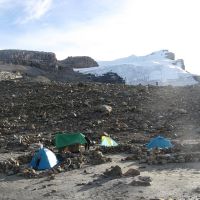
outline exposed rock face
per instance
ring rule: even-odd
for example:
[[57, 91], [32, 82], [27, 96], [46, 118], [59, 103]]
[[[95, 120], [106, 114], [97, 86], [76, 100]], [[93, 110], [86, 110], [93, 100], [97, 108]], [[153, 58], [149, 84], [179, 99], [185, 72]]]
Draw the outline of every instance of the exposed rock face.
[[88, 79], [94, 81], [94, 82], [107, 83], [113, 83], [111, 84], [120, 83], [124, 83], [125, 85], [125, 81], [117, 74], [112, 72], [107, 72], [109, 73], [104, 74], [101, 76], [96, 76], [92, 74], [90, 74], [88, 75]]
[[95, 60], [90, 57], [86, 56], [78, 56], [74, 57], [69, 57], [65, 59], [58, 62], [58, 65], [60, 69], [65, 68], [80, 68], [93, 67], [98, 66], [98, 64]]
[[193, 77], [196, 81], [200, 82], [200, 76], [196, 75], [193, 76]]
[[39, 68], [44, 70], [53, 71], [56, 69], [57, 61], [56, 56], [54, 53], [48, 52], [31, 51], [21, 50], [0, 50], [0, 62], [4, 64], [13, 64], [20, 65], [31, 66]]
[[175, 54], [171, 52], [168, 52], [166, 49], [165, 56], [167, 58], [173, 60], [175, 60]]
[[174, 53], [169, 51], [165, 49], [166, 50], [157, 51], [150, 54], [150, 56], [153, 55], [160, 55], [165, 56], [163, 57], [171, 60], [175, 60], [175, 54]]
[[179, 66], [184, 70], [185, 70], [185, 66], [184, 61], [183, 59], [178, 59], [176, 60], [175, 60], [173, 64]]

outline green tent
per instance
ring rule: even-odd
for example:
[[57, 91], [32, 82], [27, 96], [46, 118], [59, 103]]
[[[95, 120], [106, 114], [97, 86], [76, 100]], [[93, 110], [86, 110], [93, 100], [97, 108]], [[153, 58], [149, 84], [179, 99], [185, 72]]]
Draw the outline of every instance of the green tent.
[[56, 133], [55, 139], [55, 143], [57, 148], [60, 148], [76, 144], [83, 144], [87, 143], [87, 142], [84, 135], [81, 133], [74, 133], [70, 134], [64, 133], [58, 133], [57, 135]]

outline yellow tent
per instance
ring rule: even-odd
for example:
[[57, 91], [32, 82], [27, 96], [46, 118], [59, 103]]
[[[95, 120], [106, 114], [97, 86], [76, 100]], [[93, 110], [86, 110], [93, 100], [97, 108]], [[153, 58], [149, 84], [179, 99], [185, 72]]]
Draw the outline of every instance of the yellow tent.
[[106, 136], [102, 136], [101, 139], [101, 146], [107, 146], [108, 147], [115, 146], [119, 145], [111, 138]]

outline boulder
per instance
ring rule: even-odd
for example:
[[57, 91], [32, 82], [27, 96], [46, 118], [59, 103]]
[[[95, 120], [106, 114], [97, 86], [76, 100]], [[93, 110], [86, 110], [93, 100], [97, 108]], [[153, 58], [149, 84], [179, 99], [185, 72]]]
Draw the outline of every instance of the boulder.
[[112, 107], [108, 105], [99, 105], [101, 106], [97, 106], [95, 110], [98, 112], [100, 112], [106, 114], [110, 114], [112, 111]]
[[105, 156], [104, 156], [102, 152], [97, 150], [93, 150], [95, 151], [90, 151], [89, 154], [89, 159], [90, 157], [89, 163], [93, 164], [94, 165], [103, 164], [101, 163], [111, 162], [112, 160], [112, 159]]
[[112, 177], [121, 177], [122, 175], [122, 171], [121, 167], [120, 167], [117, 165], [113, 167], [110, 167], [112, 168], [108, 170], [108, 169], [103, 173], [105, 176]]
[[124, 176], [132, 176], [132, 177], [140, 175], [140, 171], [136, 169], [131, 168], [129, 169], [128, 170], [128, 171], [124, 173]]
[[150, 177], [140, 177], [142, 176], [136, 178], [135, 176], [134, 180], [130, 183], [130, 185], [135, 186], [149, 186], [152, 184], [150, 182], [152, 181]]

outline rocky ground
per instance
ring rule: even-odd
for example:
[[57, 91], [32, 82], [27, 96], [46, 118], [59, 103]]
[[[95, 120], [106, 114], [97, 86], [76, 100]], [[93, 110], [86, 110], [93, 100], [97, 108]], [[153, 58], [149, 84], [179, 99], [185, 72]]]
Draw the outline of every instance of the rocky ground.
[[17, 135], [26, 136], [30, 134], [51, 135], [55, 133], [55, 131], [66, 130], [70, 132], [75, 132], [80, 131], [90, 135], [94, 139], [104, 132], [107, 132], [117, 139], [123, 140], [134, 140], [138, 137], [145, 140], [155, 134], [167, 135], [171, 138], [181, 137], [195, 139], [199, 137], [200, 129], [199, 123], [200, 111], [200, 86], [183, 87], [177, 88], [171, 87], [133, 86], [102, 84], [92, 84], [79, 83], [75, 84], [67, 83], [63, 84], [55, 83], [50, 84], [18, 81], [4, 81], [0, 83], [1, 94], [0, 99], [1, 106], [0, 109], [0, 125], [1, 141], [5, 137], [13, 137], [13, 134]]
[[[200, 198], [199, 187], [200, 172], [199, 163], [172, 164], [151, 166], [147, 165], [140, 165], [136, 162], [131, 161], [127, 162], [120, 161], [127, 155], [122, 154], [112, 155], [111, 156], [114, 161], [99, 165], [85, 165], [83, 168], [57, 174], [54, 176], [48, 176], [41, 178], [29, 179], [19, 176], [5, 176], [3, 173], [0, 177], [0, 191], [1, 195], [0, 199], [4, 200], [9, 199], [9, 200], [18, 199], [28, 200], [37, 199], [53, 199], [57, 200], [72, 199], [91, 199], [102, 200], [106, 199], [113, 200], [129, 200], [133, 199], [138, 200], [187, 200], [197, 200]], [[140, 175], [132, 174], [128, 176], [120, 175], [119, 171], [105, 175], [107, 171], [111, 169], [111, 166], [115, 166], [117, 165], [122, 169], [122, 173], [125, 174], [130, 168], [140, 171]]]
[[[199, 123], [200, 111], [200, 86], [174, 87], [133, 86], [89, 83], [58, 83], [52, 82], [46, 83], [19, 81], [0, 81], [0, 88], [1, 92], [0, 101], [0, 161], [14, 163], [18, 171], [16, 160], [9, 160], [12, 156], [16, 159], [18, 155], [30, 154], [30, 148], [32, 144], [40, 141], [46, 146], [53, 149], [54, 134], [58, 131], [82, 132], [98, 142], [101, 134], [105, 131], [120, 144], [120, 149], [100, 149], [108, 158], [99, 163], [92, 163], [91, 155], [96, 158], [97, 154], [93, 155], [92, 152], [85, 156], [85, 160], [81, 169], [75, 169], [80, 167], [73, 167], [62, 172], [57, 169], [55, 176], [45, 176], [41, 178], [29, 179], [23, 176], [17, 176], [12, 173], [4, 173], [4, 166], [1, 162], [1, 169], [3, 173], [0, 178], [0, 199], [37, 199], [41, 198], [48, 199], [157, 199], [161, 198], [168, 199], [200, 199], [199, 189], [200, 185], [199, 177], [200, 127]], [[143, 146], [154, 135], [162, 135], [171, 139], [177, 148], [170, 152], [155, 152], [148, 156]], [[121, 168], [121, 175], [115, 177], [106, 175], [105, 171], [117, 165]], [[140, 170], [140, 176], [132, 177], [123, 175], [130, 168]], [[153, 181], [142, 181], [151, 178]]]

